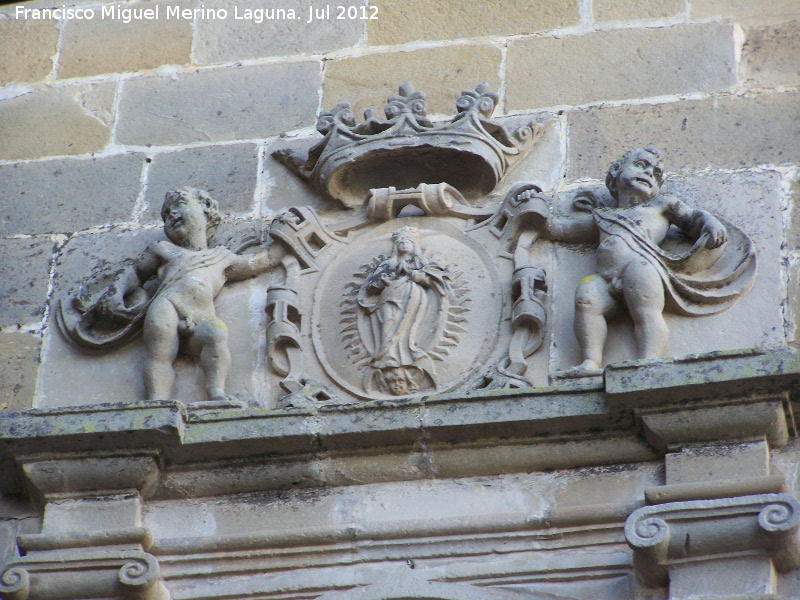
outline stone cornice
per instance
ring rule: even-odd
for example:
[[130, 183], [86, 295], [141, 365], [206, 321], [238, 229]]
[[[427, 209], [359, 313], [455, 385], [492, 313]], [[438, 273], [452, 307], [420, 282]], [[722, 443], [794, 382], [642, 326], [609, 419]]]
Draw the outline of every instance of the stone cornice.
[[[174, 401], [143, 402], [32, 410], [0, 416], [3, 493], [21, 493], [25, 478], [20, 463], [30, 472], [27, 486], [39, 487], [35, 475], [45, 461], [58, 471], [69, 470], [70, 461], [103, 452], [113, 456], [137, 456], [145, 471], [158, 463], [160, 474], [143, 473], [143, 481], [129, 487], [150, 489], [149, 496], [168, 497], [186, 473], [202, 469], [208, 481], [195, 492], [200, 495], [279, 488], [285, 485], [323, 486], [436, 477], [458, 477], [651, 460], [671, 444], [713, 440], [760, 438], [780, 446], [793, 426], [786, 417], [791, 392], [800, 376], [800, 360], [794, 352], [779, 351], [740, 354], [722, 353], [671, 361], [641, 362], [607, 367], [603, 386], [579, 385], [430, 396], [421, 400], [372, 402], [307, 409], [269, 410], [189, 410]], [[270, 472], [252, 489], [231, 488], [232, 473], [253, 468], [253, 463]], [[696, 416], [711, 409], [720, 420], [716, 428]], [[397, 465], [416, 454], [417, 468], [410, 471]], [[358, 456], [383, 456], [366, 467]], [[685, 426], [670, 425], [669, 416], [677, 413]], [[730, 429], [725, 423], [742, 419], [746, 426]], [[103, 489], [102, 481], [83, 482], [92, 489]], [[658, 419], [669, 425], [655, 431]], [[643, 433], [656, 451], [641, 441]], [[664, 434], [678, 427], [679, 434]]]

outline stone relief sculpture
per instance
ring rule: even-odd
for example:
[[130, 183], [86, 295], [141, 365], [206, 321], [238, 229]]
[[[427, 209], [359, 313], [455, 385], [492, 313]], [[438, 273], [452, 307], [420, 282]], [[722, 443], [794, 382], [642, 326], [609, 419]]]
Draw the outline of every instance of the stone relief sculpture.
[[225, 382], [231, 361], [225, 324], [216, 317], [214, 299], [226, 283], [250, 278], [275, 268], [285, 253], [279, 243], [257, 254], [240, 256], [223, 247], [209, 248], [208, 243], [213, 237], [221, 221], [217, 202], [203, 191], [184, 189], [167, 192], [161, 212], [168, 241], [152, 243], [133, 265], [120, 272], [110, 287], [89, 307], [79, 296], [61, 304], [58, 312], [60, 329], [74, 344], [91, 349], [110, 348], [124, 343], [142, 330], [146, 352], [143, 377], [147, 399], [171, 398], [174, 375], [173, 364], [179, 352], [196, 355], [205, 374], [208, 400], [221, 405], [239, 404], [225, 393]]
[[[663, 181], [660, 152], [652, 148], [640, 148], [629, 152], [611, 165], [606, 178], [606, 186], [618, 205], [614, 207], [598, 206], [592, 195], [578, 194], [574, 208], [589, 214], [580, 217], [551, 219], [548, 224], [549, 235], [554, 239], [573, 242], [599, 241], [597, 252], [597, 273], [582, 280], [575, 293], [575, 333], [581, 349], [583, 362], [568, 373], [574, 375], [599, 374], [607, 335], [607, 321], [626, 309], [632, 318], [639, 359], [661, 357], [667, 343], [668, 329], [663, 316], [664, 309], [688, 316], [711, 314], [728, 309], [752, 284], [755, 273], [755, 251], [749, 238], [734, 226], [723, 222], [705, 211], [691, 208], [678, 198], [660, 192]], [[694, 243], [687, 251], [676, 254], [661, 248], [673, 224]]]
[[474, 201], [491, 192], [510, 167], [516, 164], [554, 122], [550, 119], [537, 120], [510, 132], [502, 124], [489, 119], [500, 97], [484, 82], [474, 90], [464, 90], [456, 105], [457, 115], [446, 123], [434, 124], [427, 117], [426, 94], [414, 90], [409, 82], [399, 87], [399, 93], [390, 95], [384, 110], [387, 121], [378, 121], [371, 109], [364, 113], [365, 122], [357, 125], [349, 103], [339, 103], [329, 112], [323, 112], [318, 119], [317, 130], [325, 137], [304, 153], [285, 149], [276, 151], [273, 156], [328, 198], [346, 207], [357, 208], [372, 189], [386, 188], [409, 189], [421, 184], [450, 183], [467, 199]]
[[144, 333], [144, 380], [147, 399], [170, 398], [175, 376], [173, 364], [179, 353], [196, 356], [205, 375], [206, 407], [235, 405], [224, 389], [231, 364], [227, 328], [216, 316], [214, 299], [226, 283], [240, 281], [280, 268], [284, 280], [270, 283], [266, 296], [266, 349], [270, 371], [279, 376], [272, 400], [280, 407], [314, 406], [320, 402], [389, 399], [447, 391], [530, 387], [529, 361], [544, 341], [548, 317], [547, 274], [534, 258], [539, 239], [597, 244], [597, 272], [581, 281], [575, 293], [574, 329], [580, 346], [582, 364], [556, 375], [579, 376], [601, 373], [608, 320], [627, 311], [633, 319], [638, 358], [661, 357], [668, 339], [664, 310], [692, 317], [724, 311], [751, 287], [757, 265], [752, 241], [735, 226], [662, 192], [661, 154], [653, 148], [634, 149], [612, 164], [605, 181], [613, 202], [586, 190], [574, 196], [571, 214], [554, 213], [555, 198], [534, 184], [519, 183], [499, 198], [486, 195], [547, 129], [551, 121], [536, 121], [511, 133], [490, 117], [499, 97], [484, 84], [460, 94], [455, 118], [437, 125], [427, 118], [425, 96], [406, 83], [387, 100], [384, 122], [368, 111], [359, 125], [345, 102], [320, 115], [316, 129], [324, 136], [305, 153], [285, 149], [273, 155], [330, 200], [354, 209], [344, 221], [332, 222], [308, 207], [292, 207], [275, 216], [268, 227], [271, 245], [247, 256], [209, 244], [221, 220], [216, 202], [205, 193], [189, 189], [167, 193], [162, 212], [167, 241], [155, 242], [100, 295], [80, 293], [61, 302], [56, 314], [62, 331], [71, 342], [98, 351], [123, 344], [140, 331]]
[[[423, 389], [434, 389], [438, 386], [433, 359], [443, 360], [448, 345], [454, 345], [458, 340], [456, 329], [459, 313], [469, 310], [455, 298], [452, 282], [453, 274], [424, 254], [420, 246], [418, 228], [406, 226], [396, 230], [392, 235], [393, 247], [390, 255], [381, 255], [374, 262], [362, 284], [354, 289], [350, 299], [345, 301], [345, 336], [355, 328], [369, 356], [369, 369], [364, 377], [364, 390], [369, 391], [377, 387], [380, 391], [394, 395], [404, 395]], [[352, 311], [356, 313], [356, 320], [347, 318]]]

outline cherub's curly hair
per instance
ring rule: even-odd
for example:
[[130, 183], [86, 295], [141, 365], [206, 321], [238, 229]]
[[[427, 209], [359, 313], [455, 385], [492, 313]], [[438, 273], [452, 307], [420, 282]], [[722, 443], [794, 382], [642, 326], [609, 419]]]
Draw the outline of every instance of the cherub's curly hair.
[[164, 220], [167, 208], [172, 204], [182, 199], [192, 199], [198, 201], [202, 206], [207, 219], [206, 237], [207, 241], [211, 240], [215, 234], [221, 222], [221, 214], [219, 210], [218, 202], [211, 197], [206, 191], [188, 187], [171, 190], [166, 193], [164, 202], [162, 206], [161, 213], [162, 220]]
[[654, 175], [659, 186], [663, 185], [663, 172], [661, 168], [662, 159], [662, 155], [657, 149], [650, 147], [645, 147], [628, 151], [620, 158], [618, 159], [610, 166], [605, 180], [606, 186], [613, 197], [618, 200], [617, 178], [626, 163], [635, 155], [640, 152], [644, 151], [656, 157], [654, 168]]

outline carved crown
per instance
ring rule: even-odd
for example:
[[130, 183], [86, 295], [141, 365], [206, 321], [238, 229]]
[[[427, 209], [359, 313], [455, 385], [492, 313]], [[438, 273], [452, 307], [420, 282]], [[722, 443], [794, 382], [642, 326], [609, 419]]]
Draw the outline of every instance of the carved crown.
[[399, 93], [390, 95], [384, 110], [386, 121], [377, 120], [372, 109], [365, 110], [363, 123], [357, 124], [349, 103], [338, 103], [331, 111], [320, 114], [316, 128], [325, 137], [305, 154], [287, 149], [276, 150], [272, 155], [330, 199], [336, 200], [348, 207], [359, 207], [371, 189], [393, 186], [398, 189], [413, 188], [422, 183], [433, 184], [445, 182], [456, 188], [470, 201], [489, 194], [505, 174], [531, 147], [553, 121], [535, 121], [510, 133], [503, 124], [490, 119], [499, 98], [484, 82], [475, 89], [463, 91], [456, 104], [458, 114], [449, 122], [433, 124], [427, 117], [426, 95], [407, 83], [400, 86]]

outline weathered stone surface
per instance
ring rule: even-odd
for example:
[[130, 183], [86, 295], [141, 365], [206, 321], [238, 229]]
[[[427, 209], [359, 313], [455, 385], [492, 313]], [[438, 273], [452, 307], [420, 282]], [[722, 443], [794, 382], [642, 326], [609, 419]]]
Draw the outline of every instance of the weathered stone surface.
[[358, 121], [366, 108], [373, 108], [379, 116], [388, 95], [397, 93], [398, 86], [407, 81], [411, 82], [416, 90], [424, 91], [427, 96], [428, 113], [456, 114], [455, 103], [462, 89], [473, 89], [482, 81], [488, 82], [491, 89], [499, 89], [500, 81], [498, 75], [501, 58], [501, 50], [491, 45], [455, 46], [421, 50], [405, 53], [379, 54], [327, 62], [323, 93], [324, 109], [329, 110], [339, 102], [349, 102]]
[[629, 98], [643, 98], [670, 94], [729, 90], [736, 84], [733, 27], [727, 24], [704, 24], [652, 29], [628, 29], [559, 38], [544, 38], [514, 42], [509, 46], [507, 69], [507, 106], [511, 111], [558, 105], [577, 105], [604, 100], [619, 100]]
[[630, 148], [645, 146], [657, 146], [667, 158], [666, 170], [692, 168], [721, 167], [733, 168], [766, 163], [784, 164], [800, 161], [800, 93], [789, 92], [747, 98], [729, 97], [710, 100], [686, 101], [665, 104], [596, 108], [571, 112], [570, 117], [570, 164], [569, 179], [584, 177], [604, 178], [606, 170], [613, 160]]
[[792, 86], [800, 84], [800, 22], [792, 21], [780, 25], [765, 27], [758, 27], [748, 31], [742, 51], [742, 58], [744, 65], [744, 76], [746, 83], [752, 86], [774, 86], [783, 85]]
[[[169, 3], [143, 2], [132, 6], [112, 5], [96, 8], [94, 19], [71, 20], [65, 24], [59, 60], [58, 78], [82, 77], [106, 73], [133, 72], [169, 64], [189, 64], [192, 40], [192, 21], [184, 19], [167, 18], [166, 7], [189, 8], [190, 2]], [[120, 17], [116, 11], [121, 10], [151, 11], [153, 15], [158, 8], [158, 18], [135, 18], [135, 13], [126, 24], [124, 14]], [[114, 11], [106, 18], [103, 10]]]
[[702, 19], [718, 17], [730, 17], [738, 19], [744, 18], [751, 22], [767, 22], [779, 19], [800, 15], [800, 8], [795, 0], [692, 0], [690, 14], [692, 19]]
[[53, 68], [52, 57], [56, 53], [59, 34], [57, 21], [47, 20], [40, 21], [8, 19], [0, 21], [0, 86], [13, 82], [28, 82], [40, 80], [50, 74]]
[[789, 180], [789, 197], [791, 204], [790, 221], [789, 228], [787, 232], [787, 244], [791, 250], [796, 250], [800, 249], [800, 171]]
[[322, 138], [318, 135], [308, 138], [300, 138], [293, 140], [278, 139], [266, 147], [261, 177], [262, 185], [262, 202], [261, 213], [265, 214], [292, 206], [310, 206], [318, 210], [332, 209], [331, 203], [323, 199], [320, 193], [304, 182], [287, 168], [272, 157], [272, 153], [278, 149], [289, 148], [294, 151], [306, 151]]
[[126, 82], [121, 102], [117, 136], [121, 143], [151, 146], [182, 143], [262, 138], [313, 124], [318, 102], [317, 92], [320, 82], [320, 68], [317, 62], [294, 63], [247, 67], [231, 67], [180, 74], [173, 78], [156, 76], [139, 78]]
[[51, 262], [53, 257], [54, 245], [50, 238], [26, 238], [24, 239], [0, 239], [0, 296], [0, 327], [38, 323], [43, 317], [47, 293]]
[[690, 446], [682, 448], [680, 452], [669, 453], [665, 456], [666, 484], [679, 484], [718, 480], [727, 480], [769, 475], [769, 450], [765, 441], [758, 442], [712, 446]]
[[5, 141], [0, 148], [0, 158], [5, 160], [36, 158], [46, 156], [83, 154], [100, 150], [110, 141], [111, 129], [110, 117], [112, 110], [116, 84], [103, 83], [86, 85], [39, 89], [11, 99], [0, 101], [0, 137]]
[[160, 211], [167, 191], [188, 186], [207, 191], [219, 204], [220, 210], [225, 214], [251, 213], [253, 209], [258, 167], [258, 147], [252, 144], [240, 144], [197, 148], [157, 155], [153, 160], [149, 170], [145, 200], [148, 205], [144, 222], [161, 222]]
[[747, 557], [730, 557], [726, 560], [691, 563], [681, 566], [670, 573], [670, 598], [677, 600], [692, 600], [699, 597], [706, 598], [729, 598], [738, 596], [751, 597], [788, 597], [775, 594], [777, 590], [777, 577], [771, 560], [767, 557], [755, 555]]
[[[663, 314], [670, 331], [665, 356], [674, 357], [697, 353], [748, 348], [756, 346], [777, 346], [783, 344], [783, 326], [780, 312], [781, 292], [780, 254], [782, 227], [780, 214], [781, 186], [779, 174], [771, 172], [753, 172], [693, 177], [668, 177], [662, 191], [677, 196], [691, 206], [703, 209], [722, 217], [744, 231], [753, 241], [757, 251], [758, 271], [753, 288], [728, 310], [715, 315], [696, 317], [685, 317], [670, 313]], [[581, 280], [595, 271], [594, 252], [585, 247], [568, 246], [557, 248], [554, 268], [548, 272], [549, 284], [560, 301], [554, 302], [552, 329], [560, 369], [565, 369], [581, 363], [581, 357], [573, 330], [574, 314], [574, 293]], [[633, 359], [637, 354], [630, 317], [622, 316], [609, 322], [609, 340], [605, 347], [604, 360], [606, 364]], [[665, 153], [667, 163], [671, 155]]]
[[491, 8], [479, 0], [462, 1], [456, 4], [443, 0], [430, 2], [423, 0], [385, 0], [378, 5], [377, 19], [368, 20], [368, 40], [370, 45], [385, 45], [398, 44], [418, 40], [438, 40], [492, 36], [526, 34], [578, 24], [579, 18], [577, 2], [573, 0], [557, 0], [535, 5], [519, 0], [493, 4]]
[[[552, 190], [560, 181], [566, 158], [566, 146], [562, 142], [566, 136], [566, 128], [564, 122], [558, 121], [546, 131], [533, 147], [516, 165], [512, 166], [493, 191], [494, 194], [503, 195], [509, 191], [511, 187], [521, 181], [535, 183], [546, 191]], [[521, 115], [496, 119], [510, 131], [526, 126], [534, 119], [541, 118], [546, 115]]]
[[[352, 0], [334, 5], [329, 5], [292, 0], [272, 5], [249, 0], [233, 4], [227, 0], [213, 0], [202, 3], [209, 12], [223, 8], [229, 12], [226, 19], [199, 19], [196, 26], [194, 55], [198, 64], [210, 64], [274, 56], [285, 56], [308, 53], [321, 53], [353, 46], [362, 36], [365, 26], [364, 16], [369, 16], [370, 12], [363, 4]], [[357, 18], [347, 18], [348, 9]], [[315, 13], [309, 23], [312, 8]]]
[[785, 315], [786, 338], [788, 343], [795, 348], [800, 347], [800, 296], [797, 292], [800, 288], [800, 259], [795, 252], [790, 254], [787, 268], [788, 272], [788, 283], [787, 287], [789, 291], [787, 305]]
[[18, 332], [0, 333], [0, 412], [24, 410], [32, 407], [39, 364], [39, 358], [41, 347], [41, 338], [27, 333]]
[[648, 0], [647, 2], [631, 3], [624, 0], [593, 0], [592, 5], [593, 15], [596, 21], [626, 21], [668, 18], [685, 11], [685, 5], [682, 0]]
[[128, 154], [99, 159], [83, 160], [69, 159], [0, 166], [0, 235], [72, 232], [109, 223], [129, 220], [140, 188], [141, 169], [144, 161], [142, 155]]
[[604, 468], [588, 468], [577, 471], [584, 477], [575, 477], [573, 473], [563, 478], [559, 477], [560, 483], [555, 496], [555, 503], [559, 508], [592, 505], [622, 503], [639, 500], [643, 497], [643, 491], [646, 487], [659, 484], [663, 477], [663, 471], [659, 465], [652, 463], [644, 465], [631, 465], [611, 471]]

